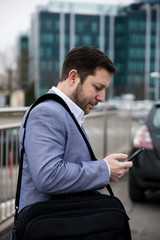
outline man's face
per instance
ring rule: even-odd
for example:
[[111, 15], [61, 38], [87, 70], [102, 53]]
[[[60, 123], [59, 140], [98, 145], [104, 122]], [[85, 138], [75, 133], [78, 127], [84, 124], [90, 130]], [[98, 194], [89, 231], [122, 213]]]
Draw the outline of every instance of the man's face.
[[99, 102], [104, 102], [105, 98], [105, 91], [109, 86], [111, 75], [109, 72], [104, 69], [100, 69], [98, 70], [97, 70], [95, 75], [89, 75], [85, 80], [83, 84], [82, 85], [80, 81], [78, 84], [72, 95], [72, 100], [83, 110], [85, 114], [88, 114], [92, 108], [93, 109], [98, 103]]

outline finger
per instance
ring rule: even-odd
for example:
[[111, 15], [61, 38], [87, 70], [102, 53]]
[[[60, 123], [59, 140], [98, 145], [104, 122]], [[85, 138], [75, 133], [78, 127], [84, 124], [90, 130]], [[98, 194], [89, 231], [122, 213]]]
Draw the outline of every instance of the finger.
[[120, 162], [121, 166], [122, 167], [126, 169], [130, 168], [134, 165], [133, 164], [132, 162]]
[[118, 160], [123, 159], [125, 159], [129, 156], [127, 154], [119, 153], [114, 153], [116, 154], [112, 154], [112, 156], [113, 158]]

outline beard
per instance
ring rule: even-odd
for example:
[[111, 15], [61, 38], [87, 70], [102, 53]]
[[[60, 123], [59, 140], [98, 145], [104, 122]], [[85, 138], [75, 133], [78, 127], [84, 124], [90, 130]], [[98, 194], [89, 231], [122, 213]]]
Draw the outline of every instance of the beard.
[[77, 86], [77, 87], [73, 93], [72, 96], [72, 98], [71, 98], [74, 103], [83, 110], [85, 114], [88, 114], [90, 110], [89, 107], [89, 102], [90, 102], [88, 98], [86, 97], [85, 96], [82, 86], [82, 85], [80, 82]]

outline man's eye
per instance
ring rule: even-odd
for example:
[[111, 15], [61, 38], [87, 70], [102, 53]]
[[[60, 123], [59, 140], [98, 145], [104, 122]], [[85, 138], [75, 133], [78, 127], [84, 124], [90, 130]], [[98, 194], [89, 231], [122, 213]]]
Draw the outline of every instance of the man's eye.
[[101, 87], [94, 86], [96, 87], [94, 88], [98, 91], [101, 90]]

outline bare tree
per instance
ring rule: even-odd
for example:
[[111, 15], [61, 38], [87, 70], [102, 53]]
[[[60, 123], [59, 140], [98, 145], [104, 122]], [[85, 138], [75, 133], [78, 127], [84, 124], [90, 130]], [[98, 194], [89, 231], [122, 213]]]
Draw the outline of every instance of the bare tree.
[[0, 52], [0, 89], [5, 92], [5, 94], [10, 100], [10, 97], [13, 91], [16, 89], [17, 85], [16, 67], [16, 59], [15, 50], [16, 49], [12, 48], [4, 52]]

